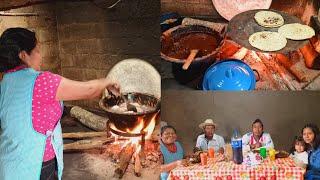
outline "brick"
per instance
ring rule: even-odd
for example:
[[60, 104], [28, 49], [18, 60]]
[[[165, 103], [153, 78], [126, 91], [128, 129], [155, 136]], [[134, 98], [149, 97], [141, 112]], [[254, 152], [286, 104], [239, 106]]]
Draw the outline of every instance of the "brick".
[[58, 57], [57, 56], [53, 56], [51, 57], [46, 57], [42, 58], [42, 67], [47, 68], [45, 69], [56, 68], [60, 68], [60, 61]]
[[76, 65], [74, 61], [73, 56], [74, 55], [70, 54], [59, 53], [59, 57], [61, 64], [61, 68], [67, 67], [71, 67]]
[[41, 43], [40, 46], [40, 50], [43, 57], [52, 56], [57, 56], [59, 52], [57, 51], [58, 47], [56, 42], [43, 42], [45, 43]]
[[36, 35], [39, 42], [41, 43], [45, 42], [56, 41], [57, 39], [56, 29], [47, 28], [49, 29], [38, 28], [37, 32], [36, 30]]
[[62, 74], [62, 76], [63, 76], [72, 80], [77, 80], [81, 81], [83, 78], [84, 80], [83, 69], [79, 68], [75, 68], [71, 67], [73, 68], [64, 68], [61, 70]]
[[77, 53], [83, 53], [87, 54], [94, 53], [103, 53], [105, 47], [104, 40], [98, 39], [86, 39], [88, 40], [84, 40], [74, 41], [75, 46], [76, 44]]
[[74, 41], [60, 41], [59, 45], [59, 49], [61, 53], [76, 53], [76, 45]]

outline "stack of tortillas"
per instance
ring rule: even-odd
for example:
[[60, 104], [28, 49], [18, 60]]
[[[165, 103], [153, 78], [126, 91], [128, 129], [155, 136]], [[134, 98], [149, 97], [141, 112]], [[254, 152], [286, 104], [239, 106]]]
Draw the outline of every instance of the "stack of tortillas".
[[253, 34], [249, 37], [249, 43], [254, 47], [261, 50], [266, 51], [276, 51], [280, 50], [286, 46], [287, 42], [286, 38], [293, 40], [303, 40], [308, 39], [315, 35], [315, 31], [311, 27], [297, 23], [289, 24], [284, 25], [285, 22], [283, 17], [278, 13], [271, 11], [260, 11], [255, 14], [254, 18], [257, 23], [261, 26], [269, 28], [275, 28], [279, 27], [278, 32], [274, 32], [268, 31], [257, 32]]
[[125, 93], [136, 92], [152, 95], [157, 98], [161, 98], [161, 79], [160, 75], [156, 69], [152, 65], [147, 62], [143, 60], [137, 59], [127, 59], [121, 61], [114, 66], [110, 71], [106, 77], [117, 82], [118, 82], [121, 88], [121, 93]]

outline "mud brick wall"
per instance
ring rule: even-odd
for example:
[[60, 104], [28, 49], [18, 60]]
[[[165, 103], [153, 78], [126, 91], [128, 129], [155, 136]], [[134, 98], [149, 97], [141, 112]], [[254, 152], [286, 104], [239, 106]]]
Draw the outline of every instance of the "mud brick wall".
[[[87, 80], [106, 77], [107, 73], [115, 64], [121, 60], [129, 58], [138, 58], [146, 60], [155, 66], [162, 75], [166, 74], [165, 69], [161, 68], [159, 53], [160, 46], [159, 39], [160, 32], [159, 25], [159, 21], [160, 1], [149, 1], [135, 0], [133, 1], [122, 1], [112, 9], [104, 9], [95, 5], [91, 2], [59, 2], [56, 4], [57, 24], [57, 29], [59, 41], [59, 58], [61, 61], [61, 72], [63, 76], [75, 80]], [[92, 100], [88, 101], [82, 101], [72, 102], [72, 104], [97, 108], [97, 100]]]
[[58, 55], [59, 54], [58, 50], [57, 27], [55, 11], [55, 7], [53, 3], [47, 3], [45, 4], [41, 4], [20, 8], [9, 10], [4, 12], [13, 13], [34, 13], [39, 16], [0, 16], [0, 31], [1, 35], [5, 29], [12, 27], [22, 27], [27, 28], [36, 32], [37, 37], [40, 44], [43, 59], [42, 70], [48, 70], [55, 73], [60, 73], [60, 61]]

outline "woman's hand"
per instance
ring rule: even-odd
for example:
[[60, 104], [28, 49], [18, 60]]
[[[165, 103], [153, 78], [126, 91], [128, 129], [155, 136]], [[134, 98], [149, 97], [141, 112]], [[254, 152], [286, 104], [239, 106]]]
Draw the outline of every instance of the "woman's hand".
[[110, 81], [106, 79], [106, 87], [104, 87], [114, 95], [116, 96], [120, 96], [120, 86], [117, 82], [111, 81]]
[[175, 162], [176, 166], [176, 167], [185, 166], [187, 165], [187, 160], [185, 159], [181, 159], [183, 160], [178, 160]]

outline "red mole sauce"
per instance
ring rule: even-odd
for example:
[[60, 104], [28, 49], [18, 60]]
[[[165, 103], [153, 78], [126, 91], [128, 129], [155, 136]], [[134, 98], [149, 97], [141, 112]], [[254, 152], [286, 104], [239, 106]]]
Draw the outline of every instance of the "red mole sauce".
[[196, 57], [202, 57], [207, 55], [211, 53], [217, 48], [218, 44], [216, 39], [214, 35], [205, 33], [188, 33], [190, 34], [185, 34], [185, 35], [178, 38], [174, 39], [171, 37], [167, 37], [163, 36], [162, 38], [161, 45], [161, 52], [166, 55], [173, 58], [180, 59], [186, 59], [189, 55], [191, 50], [194, 49], [198, 49], [199, 51]]

